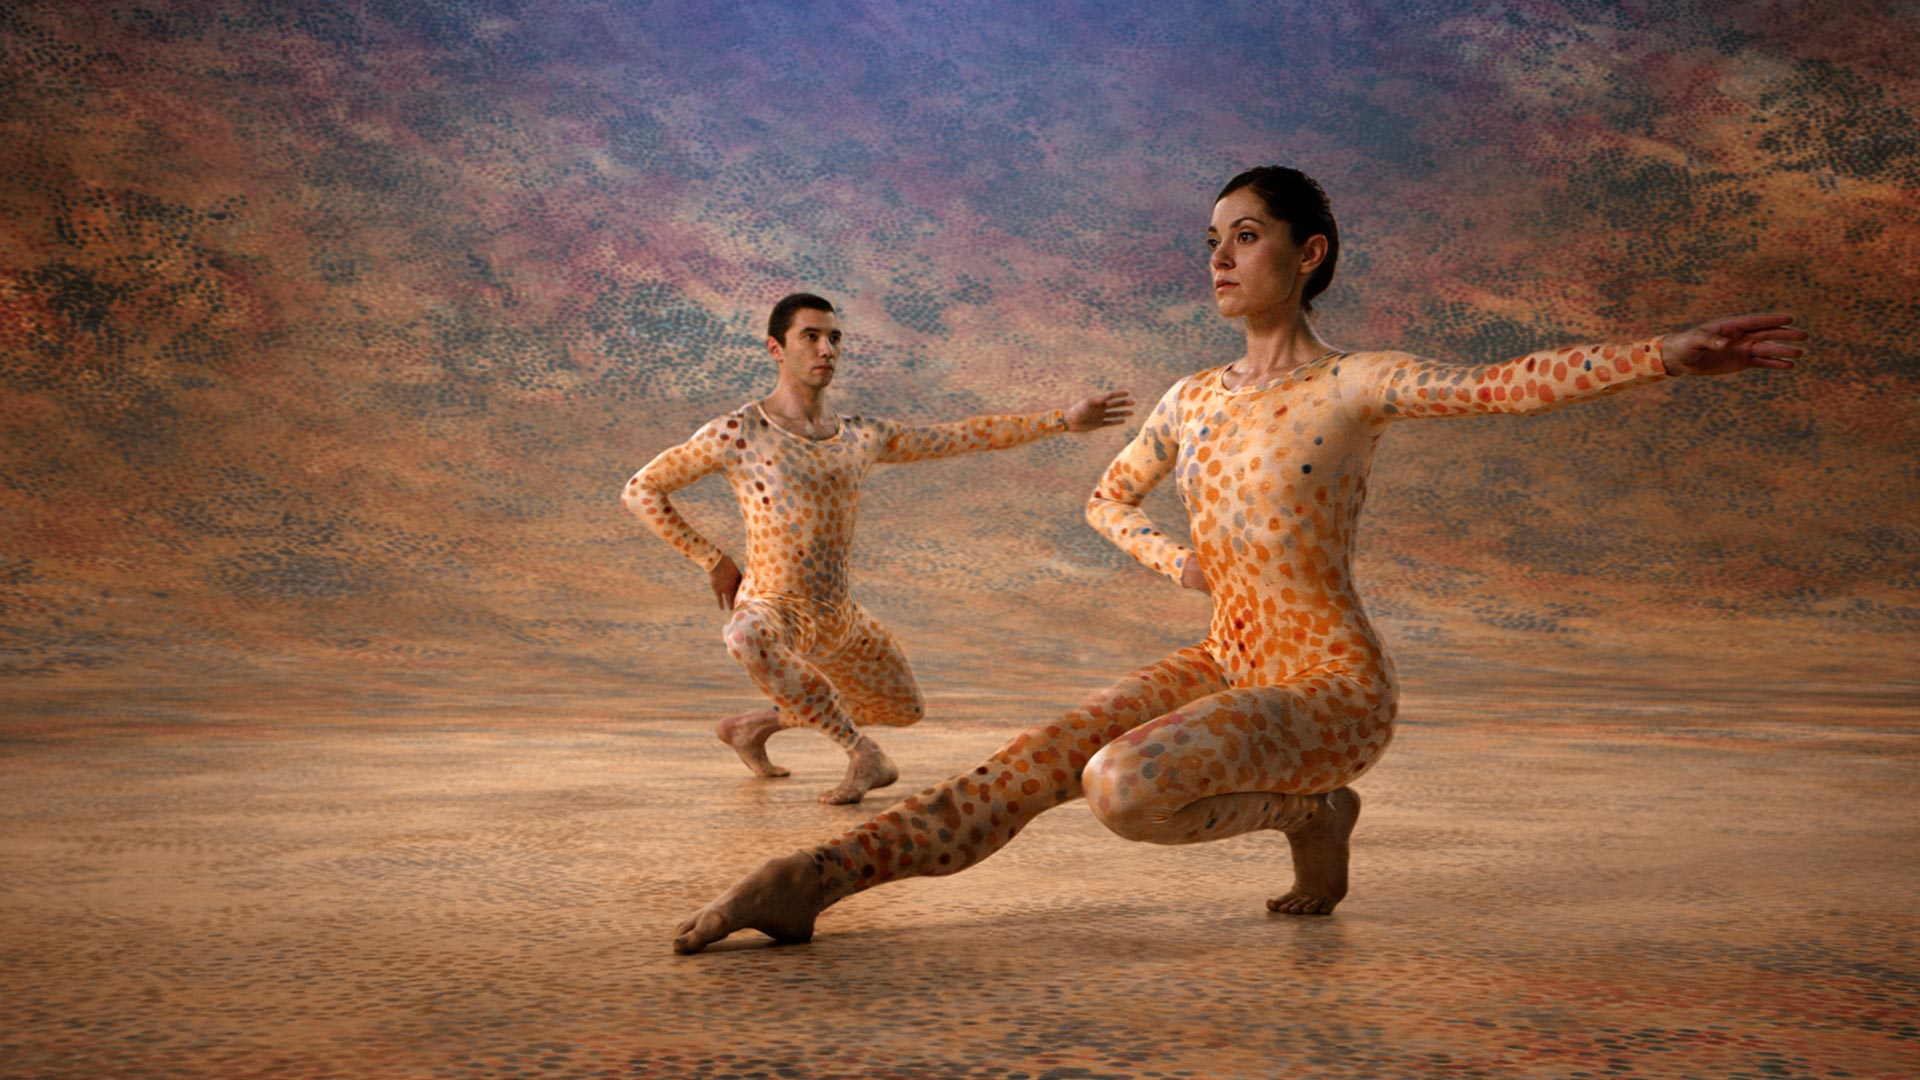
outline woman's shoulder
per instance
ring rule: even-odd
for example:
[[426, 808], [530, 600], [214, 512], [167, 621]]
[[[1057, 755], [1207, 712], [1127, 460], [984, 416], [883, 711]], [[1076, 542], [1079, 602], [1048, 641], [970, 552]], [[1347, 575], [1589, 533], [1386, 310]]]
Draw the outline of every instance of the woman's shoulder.
[[1330, 372], [1337, 381], [1348, 386], [1375, 380], [1392, 380], [1397, 373], [1419, 365], [1422, 359], [1419, 355], [1402, 350], [1380, 349], [1347, 351], [1335, 358]]
[[1181, 416], [1196, 399], [1204, 394], [1204, 387], [1218, 384], [1218, 374], [1225, 365], [1178, 376], [1160, 396], [1153, 413], [1164, 415]]
[[1343, 352], [1335, 360], [1335, 367], [1345, 370], [1350, 368], [1358, 370], [1391, 365], [1418, 358], [1416, 354], [1402, 350], [1382, 349], [1363, 349]]
[[1231, 363], [1211, 367], [1179, 376], [1169, 387], [1164, 396], [1170, 400], [1177, 401], [1209, 388], [1218, 386], [1220, 382], [1220, 375]]

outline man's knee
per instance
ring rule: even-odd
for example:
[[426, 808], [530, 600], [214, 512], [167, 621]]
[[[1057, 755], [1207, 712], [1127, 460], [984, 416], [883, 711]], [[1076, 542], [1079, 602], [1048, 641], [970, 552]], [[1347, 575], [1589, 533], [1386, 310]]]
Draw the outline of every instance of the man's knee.
[[[855, 698], [849, 703], [857, 723], [862, 726], [905, 727], [916, 723], [924, 717], [924, 704], [917, 696], [911, 699], [876, 700]], [[836, 682], [846, 694], [844, 684]]]
[[838, 664], [822, 668], [847, 700], [861, 725], [901, 727], [918, 723], [925, 715], [924, 697], [917, 683], [903, 664], [892, 664], [884, 662], [858, 665]]
[[768, 650], [773, 641], [773, 636], [761, 618], [737, 608], [724, 629], [723, 638], [726, 648], [736, 661], [749, 668], [764, 667], [768, 658]]
[[895, 700], [877, 712], [874, 722], [886, 726], [909, 726], [920, 721], [925, 715], [924, 699], [916, 686], [910, 695]]

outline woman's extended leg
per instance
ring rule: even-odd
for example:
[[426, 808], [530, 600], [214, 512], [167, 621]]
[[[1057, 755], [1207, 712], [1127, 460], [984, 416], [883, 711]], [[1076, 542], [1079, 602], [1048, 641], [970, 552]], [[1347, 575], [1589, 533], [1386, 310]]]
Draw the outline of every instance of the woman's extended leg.
[[1184, 649], [1131, 675], [1096, 695], [1088, 704], [1010, 740], [979, 767], [912, 796], [830, 842], [769, 861], [675, 929], [674, 949], [689, 954], [744, 927], [758, 929], [780, 940], [807, 940], [818, 912], [849, 895], [882, 882], [915, 876], [952, 874], [978, 862], [1009, 842], [1035, 815], [1081, 795], [1081, 772], [1101, 749], [1149, 719], [1227, 687], [1217, 667], [1202, 647]]

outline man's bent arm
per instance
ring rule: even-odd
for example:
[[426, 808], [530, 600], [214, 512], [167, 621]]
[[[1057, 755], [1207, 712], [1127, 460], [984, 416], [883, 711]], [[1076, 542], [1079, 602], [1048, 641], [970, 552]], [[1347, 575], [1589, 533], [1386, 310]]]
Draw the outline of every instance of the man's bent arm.
[[710, 573], [726, 557], [722, 551], [693, 528], [672, 504], [668, 495], [728, 465], [735, 451], [738, 417], [724, 417], [707, 423], [686, 442], [662, 452], [629, 480], [622, 493], [622, 502], [665, 542]]

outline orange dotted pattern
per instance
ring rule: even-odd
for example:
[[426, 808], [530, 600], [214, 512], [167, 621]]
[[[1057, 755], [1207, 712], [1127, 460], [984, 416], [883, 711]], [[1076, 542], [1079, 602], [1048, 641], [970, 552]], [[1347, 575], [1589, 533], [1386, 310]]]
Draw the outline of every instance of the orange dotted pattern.
[[[1177, 581], [1196, 557], [1209, 582], [1214, 611], [1206, 640], [1132, 674], [1060, 720], [1015, 737], [974, 771], [925, 790], [814, 852], [830, 901], [892, 877], [952, 873], [997, 851], [1038, 812], [1085, 794], [1097, 818], [1126, 838], [1169, 844], [1215, 839], [1298, 820], [1307, 797], [1349, 784], [1379, 760], [1391, 740], [1398, 699], [1393, 669], [1352, 585], [1351, 558], [1373, 456], [1387, 424], [1398, 419], [1488, 413], [1537, 413], [1665, 375], [1657, 338], [1636, 344], [1552, 350], [1497, 364], [1463, 366], [1392, 352], [1336, 354], [1296, 368], [1272, 384], [1228, 388], [1221, 367], [1182, 379], [1169, 390], [1106, 473], [1088, 503], [1088, 521], [1141, 562]], [[1191, 547], [1168, 538], [1139, 508], [1148, 491], [1173, 474], [1191, 521]]]
[[669, 494], [715, 472], [723, 473], [734, 492], [747, 529], [744, 595], [832, 601], [848, 596], [847, 562], [862, 480], [876, 464], [912, 462], [1021, 445], [1065, 430], [1063, 412], [979, 417], [943, 424], [911, 426], [889, 420], [844, 416], [832, 437], [812, 439], [791, 433], [773, 423], [755, 402], [704, 424], [690, 440], [664, 451], [628, 481], [622, 501], [663, 540], [708, 571], [718, 565], [724, 553], [692, 527], [671, 503]]
[[875, 464], [911, 462], [1016, 446], [1066, 430], [1063, 412], [979, 417], [943, 424], [912, 426], [889, 420], [842, 416], [833, 435], [818, 440], [797, 435], [773, 423], [755, 402], [706, 423], [689, 440], [662, 453], [630, 479], [623, 492], [624, 503], [668, 544], [710, 572], [724, 553], [696, 530], [672, 504], [669, 494], [715, 472], [722, 473], [732, 488], [745, 523], [747, 546], [743, 581], [725, 635], [728, 650], [781, 710], [783, 725], [818, 727], [845, 748], [860, 740], [854, 723], [909, 724], [921, 717], [923, 702], [905, 655], [886, 628], [850, 598], [848, 563], [862, 481]]
[[817, 728], [849, 751], [861, 740], [854, 723], [901, 727], [917, 722], [924, 713], [924, 701], [903, 650], [884, 625], [854, 601], [793, 603], [750, 598], [738, 601], [724, 631], [728, 650], [764, 694], [777, 703], [782, 713], [782, 727], [807, 726]]

